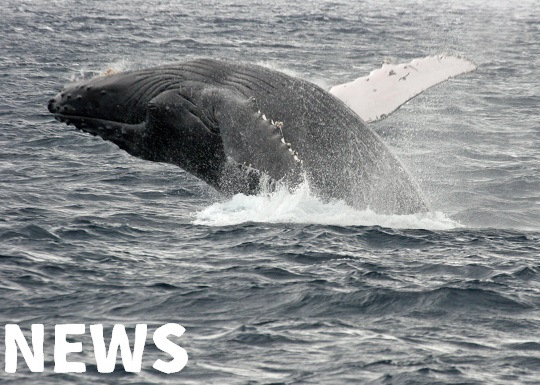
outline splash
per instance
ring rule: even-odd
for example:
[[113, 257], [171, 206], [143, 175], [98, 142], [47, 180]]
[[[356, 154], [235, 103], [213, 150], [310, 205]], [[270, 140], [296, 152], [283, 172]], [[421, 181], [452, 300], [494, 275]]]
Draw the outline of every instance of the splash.
[[67, 80], [73, 82], [92, 79], [96, 77], [101, 77], [110, 76], [115, 74], [139, 69], [145, 65], [133, 62], [126, 59], [120, 59], [120, 60], [111, 62], [103, 64], [99, 69], [90, 68], [86, 67], [78, 68], [74, 68]]
[[403, 215], [388, 215], [378, 214], [370, 210], [358, 210], [351, 207], [342, 201], [336, 200], [325, 202], [313, 194], [308, 183], [304, 182], [291, 192], [285, 187], [279, 188], [273, 192], [250, 196], [238, 194], [225, 201], [215, 203], [195, 214], [194, 224], [210, 226], [226, 226], [249, 222], [264, 223], [298, 223], [345, 226], [372, 226], [376, 225], [389, 228], [412, 229], [445, 230], [461, 227], [461, 225], [440, 212], [433, 212]]

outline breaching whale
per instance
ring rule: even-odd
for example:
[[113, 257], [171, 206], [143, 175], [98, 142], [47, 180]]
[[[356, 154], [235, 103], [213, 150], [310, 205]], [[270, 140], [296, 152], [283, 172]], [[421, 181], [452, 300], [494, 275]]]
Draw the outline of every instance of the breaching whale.
[[[310, 82], [262, 66], [209, 59], [200, 59], [177, 64], [103, 76], [70, 84], [49, 101], [48, 108], [56, 119], [112, 142], [132, 155], [147, 160], [176, 164], [225, 194], [257, 193], [263, 184], [282, 183], [292, 188], [306, 178], [314, 192], [325, 199], [340, 199], [357, 208], [369, 208], [375, 212], [403, 214], [426, 211], [427, 206], [416, 184], [402, 164], [375, 132], [366, 125], [361, 115], [367, 120], [379, 120], [424, 89], [445, 79], [432, 80], [415, 91], [410, 87], [399, 97], [386, 98], [372, 79], [380, 77], [378, 84], [387, 88], [390, 80], [402, 87], [413, 71], [414, 62], [401, 67], [387, 66], [357, 81], [332, 88], [329, 92]], [[354, 96], [369, 83], [367, 98], [375, 111], [373, 116], [358, 107]]]

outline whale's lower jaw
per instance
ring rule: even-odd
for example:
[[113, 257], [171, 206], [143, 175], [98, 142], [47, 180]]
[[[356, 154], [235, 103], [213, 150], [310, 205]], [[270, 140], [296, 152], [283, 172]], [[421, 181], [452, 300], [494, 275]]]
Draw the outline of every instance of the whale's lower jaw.
[[77, 129], [95, 136], [99, 136], [104, 140], [113, 142], [122, 149], [135, 156], [148, 159], [148, 156], [144, 156], [144, 148], [140, 146], [145, 129], [145, 123], [135, 124], [130, 124], [97, 118], [92, 118], [84, 116], [70, 115], [66, 115], [55, 113], [54, 118], [60, 122], [75, 126]]
[[55, 113], [53, 115], [56, 120], [60, 122], [75, 126], [78, 129], [92, 134], [101, 136], [107, 132], [117, 131], [123, 128], [139, 126], [104, 119], [73, 115], [67, 115]]

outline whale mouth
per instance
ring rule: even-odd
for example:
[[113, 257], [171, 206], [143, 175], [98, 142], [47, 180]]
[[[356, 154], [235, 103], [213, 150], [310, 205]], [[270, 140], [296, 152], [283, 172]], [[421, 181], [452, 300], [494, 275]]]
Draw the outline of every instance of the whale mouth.
[[132, 124], [97, 118], [92, 118], [85, 116], [71, 115], [67, 115], [59, 113], [53, 113], [55, 119], [68, 125], [74, 125], [77, 129], [95, 136], [100, 136], [103, 140], [112, 142], [135, 156], [143, 157], [144, 151], [140, 148], [139, 144], [146, 127], [144, 122], [137, 124]]
[[110, 135], [117, 135], [127, 128], [140, 126], [116, 121], [109, 120], [84, 116], [60, 114], [61, 113], [54, 113], [53, 116], [58, 121], [66, 124], [75, 126], [76, 128], [94, 135], [100, 136], [107, 140], [110, 139]]
[[68, 103], [62, 102], [63, 94], [59, 93], [58, 95], [50, 99], [48, 105], [48, 109], [53, 115], [56, 120], [65, 124], [74, 126], [78, 129], [96, 136], [100, 136], [105, 140], [109, 140], [122, 137], [127, 132], [131, 131], [135, 128], [138, 128], [145, 123], [133, 124], [127, 123], [120, 121], [88, 116], [83, 114], [78, 114], [78, 109]]

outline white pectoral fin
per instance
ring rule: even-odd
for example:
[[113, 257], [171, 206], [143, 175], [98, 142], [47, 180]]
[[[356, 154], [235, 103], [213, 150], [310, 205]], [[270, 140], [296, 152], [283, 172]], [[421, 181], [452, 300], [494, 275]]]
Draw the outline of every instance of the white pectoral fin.
[[450, 78], [461, 74], [473, 71], [477, 68], [474, 64], [462, 58], [451, 56], [440, 55], [417, 59], [405, 64], [383, 64], [382, 68], [373, 71], [367, 76], [359, 78], [351, 82], [334, 86], [330, 89], [331, 93], [344, 102], [366, 122], [372, 122], [384, 119], [409, 100], [425, 90]]

